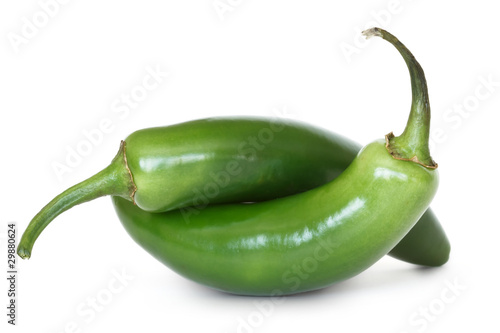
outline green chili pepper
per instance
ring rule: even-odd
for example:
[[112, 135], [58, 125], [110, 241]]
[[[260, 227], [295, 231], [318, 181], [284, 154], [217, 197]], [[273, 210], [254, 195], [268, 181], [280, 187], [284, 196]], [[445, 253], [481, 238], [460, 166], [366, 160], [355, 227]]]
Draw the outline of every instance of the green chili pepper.
[[[191, 121], [171, 126], [141, 130], [134, 133], [125, 140], [111, 167], [96, 176], [69, 189], [49, 203], [32, 221], [24, 236], [19, 248], [26, 246], [29, 250], [43, 228], [56, 216], [74, 205], [114, 191], [126, 190], [122, 195], [127, 196], [129, 189], [125, 185], [130, 178], [129, 169], [139, 189], [135, 194], [136, 198], [143, 193], [137, 205], [143, 209], [155, 199], [166, 211], [180, 208], [186, 221], [209, 204], [237, 202], [262, 201], [297, 193], [325, 184], [340, 175], [356, 156], [362, 146], [346, 138], [318, 127], [288, 119], [278, 118], [239, 117], [231, 118], [223, 117]], [[397, 246], [388, 255], [411, 263], [430, 266], [442, 265], [447, 261], [449, 254], [449, 242], [437, 219], [429, 209], [405, 238], [413, 241], [401, 241], [406, 246]], [[153, 198], [141, 206], [148, 196]], [[123, 150], [127, 146], [126, 156]]]
[[[34, 218], [24, 235], [19, 248], [19, 255], [29, 257], [33, 243], [46, 225], [60, 213], [75, 205], [106, 194], [120, 195], [136, 201], [140, 208], [155, 211], [169, 210], [183, 206], [182, 213], [187, 220], [194, 214], [198, 214], [200, 207], [194, 208], [188, 206], [241, 201], [261, 201], [306, 190], [330, 181], [343, 171], [356, 155], [360, 147], [356, 143], [324, 130], [300, 123], [282, 119], [234, 118], [214, 118], [189, 122], [173, 126], [138, 131], [128, 137], [110, 166], [97, 175], [69, 189], [54, 199]], [[419, 223], [405, 238], [415, 240], [401, 243], [406, 245], [397, 246], [390, 254], [400, 259], [423, 265], [440, 265], [448, 261], [449, 243], [438, 221], [431, 212], [426, 212]]]
[[430, 110], [426, 83], [423, 71], [408, 49], [392, 35], [382, 29], [374, 28], [363, 32], [367, 36], [380, 36], [394, 45], [402, 55], [410, 71], [412, 86], [412, 107], [405, 131], [398, 138], [391, 134], [364, 147], [348, 168], [337, 178], [329, 183], [305, 192], [278, 199], [252, 204], [230, 204], [206, 207], [187, 224], [180, 210], [158, 214], [149, 214], [123, 199], [115, 197], [113, 201], [120, 219], [132, 238], [159, 260], [185, 277], [219, 290], [243, 295], [277, 295], [297, 293], [321, 288], [356, 275], [369, 267], [392, 249], [412, 227], [428, 207], [437, 189], [438, 179], [437, 166], [430, 156], [428, 145], [430, 121]]

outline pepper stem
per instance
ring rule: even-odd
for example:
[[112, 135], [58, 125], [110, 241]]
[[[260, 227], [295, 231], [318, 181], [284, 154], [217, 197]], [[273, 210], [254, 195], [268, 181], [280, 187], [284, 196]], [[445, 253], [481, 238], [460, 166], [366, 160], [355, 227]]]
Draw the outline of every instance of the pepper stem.
[[429, 149], [430, 117], [430, 107], [426, 79], [422, 68], [410, 51], [394, 36], [385, 30], [378, 28], [372, 28], [361, 32], [367, 38], [374, 36], [380, 37], [392, 44], [397, 49], [404, 59], [410, 72], [412, 92], [412, 103], [409, 118], [405, 129], [400, 136], [395, 137], [392, 132], [386, 135], [386, 146], [390, 154], [397, 159], [412, 161], [432, 169], [437, 168], [437, 164], [432, 160]]
[[125, 152], [125, 142], [122, 140], [118, 153], [112, 161], [110, 165], [98, 173], [84, 181], [73, 186], [57, 196], [51, 201], [32, 219], [24, 233], [18, 246], [17, 252], [20, 257], [24, 259], [30, 258], [33, 245], [40, 234], [51, 221], [60, 214], [74, 206], [97, 198], [102, 196], [111, 195], [121, 196], [129, 200], [134, 201], [133, 199], [136, 188], [131, 174], [127, 164]]

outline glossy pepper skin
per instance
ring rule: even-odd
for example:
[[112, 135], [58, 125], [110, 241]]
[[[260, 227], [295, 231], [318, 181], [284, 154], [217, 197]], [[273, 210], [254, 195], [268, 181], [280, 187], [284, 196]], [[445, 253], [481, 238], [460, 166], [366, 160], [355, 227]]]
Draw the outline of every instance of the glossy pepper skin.
[[[318, 127], [288, 119], [279, 119], [252, 117], [225, 117], [196, 120], [167, 127], [151, 128], [135, 132], [126, 139], [128, 164], [139, 190], [135, 194], [136, 204], [144, 210], [160, 212], [180, 208], [184, 219], [188, 222], [193, 215], [197, 215], [207, 204], [265, 201], [309, 190], [333, 180], [347, 168], [361, 149], [361, 145], [339, 135]], [[439, 266], [447, 262], [450, 250], [448, 239], [435, 214], [429, 208], [397, 247], [389, 252], [390, 256], [414, 264], [429, 266]]]
[[269, 200], [307, 190], [323, 184], [337, 177], [351, 162], [360, 148], [357, 144], [339, 135], [311, 125], [288, 119], [249, 117], [226, 117], [196, 120], [166, 127], [152, 128], [136, 131], [125, 139], [127, 161], [137, 189], [134, 195], [134, 202], [143, 210], [153, 212], [162, 212], [185, 207], [184, 213], [189, 217], [198, 211], [187, 207], [211, 204]]
[[[114, 197], [113, 202], [119, 218], [131, 237], [157, 259], [183, 276], [209, 287], [234, 294], [267, 296], [292, 294], [321, 288], [356, 275], [372, 265], [391, 250], [409, 231], [430, 203], [438, 184], [437, 170], [431, 170], [412, 162], [396, 160], [387, 152], [384, 141], [378, 141], [368, 145], [342, 174], [332, 182], [306, 192], [279, 199], [259, 203], [210, 206], [191, 218], [188, 224], [180, 211], [153, 214], [145, 212], [122, 198]], [[302, 279], [293, 270], [297, 266], [308, 276]]]
[[[217, 203], [266, 200], [303, 191], [327, 182], [339, 175], [353, 159], [359, 149], [359, 145], [325, 130], [301, 123], [283, 119], [241, 118], [204, 119], [167, 127], [142, 130], [134, 133], [127, 138], [110, 166], [95, 176], [75, 186], [54, 199], [34, 218], [24, 235], [19, 248], [19, 254], [23, 257], [29, 257], [33, 243], [46, 225], [56, 216], [72, 206], [103, 195], [116, 195], [135, 200], [139, 207], [153, 211], [160, 211], [181, 208], [185, 218], [198, 213], [198, 208], [194, 209], [188, 206]], [[423, 265], [438, 266], [448, 261], [449, 243], [439, 223], [432, 213], [424, 213], [418, 226], [406, 236], [413, 242], [403, 242], [406, 246], [397, 246], [390, 254], [400, 259]]]
[[405, 131], [397, 138], [391, 133], [383, 140], [373, 142], [364, 147], [345, 171], [335, 180], [306, 192], [278, 199], [252, 204], [217, 205], [208, 207], [187, 221], [180, 211], [153, 214], [145, 212], [125, 200], [115, 197], [113, 201], [120, 220], [133, 239], [156, 258], [185, 277], [215, 289], [236, 294], [266, 296], [286, 295], [318, 289], [353, 276], [368, 268], [393, 248], [408, 232], [425, 211], [435, 195], [438, 185], [437, 165], [431, 158], [428, 147], [430, 119], [430, 110], [425, 77], [422, 69], [411, 53], [393, 35], [375, 27], [363, 33], [367, 36], [379, 36], [391, 42], [399, 51], [407, 63], [412, 81], [412, 107]]
[[[128, 164], [139, 190], [135, 194], [135, 203], [144, 210], [160, 212], [179, 208], [187, 221], [206, 205], [212, 204], [269, 200], [305, 191], [327, 183], [342, 173], [354, 159], [361, 148], [359, 144], [339, 135], [315, 126], [287, 119], [247, 117], [198, 119], [167, 127], [151, 128], [134, 132], [126, 139]], [[410, 263], [429, 266], [439, 266], [448, 261], [450, 246], [445, 233], [434, 213], [429, 209], [401, 243], [392, 250], [389, 255]]]
[[[76, 185], [77, 190], [68, 201], [64, 193], [60, 196], [70, 208], [71, 198], [82, 202], [92, 199], [94, 187], [106, 195], [106, 188], [122, 184], [121, 179], [129, 180], [132, 175], [136, 190], [134, 196], [136, 204], [142, 209], [158, 212], [180, 208], [184, 218], [188, 220], [209, 204], [264, 201], [305, 191], [327, 183], [340, 175], [354, 159], [361, 148], [359, 144], [335, 133], [305, 123], [283, 118], [239, 117], [223, 117], [196, 120], [165, 127], [152, 128], [136, 131], [126, 138], [111, 166], [104, 170], [105, 178], [97, 176], [89, 191], [85, 181]], [[395, 247], [388, 255], [410, 263], [429, 266], [440, 266], [448, 260], [450, 248], [448, 239], [438, 220], [429, 209], [399, 246]], [[130, 187], [119, 185], [118, 190], [124, 190], [124, 196], [129, 200]], [[38, 234], [44, 229], [35, 223], [35, 230]], [[43, 216], [45, 225], [52, 220]], [[58, 206], [56, 211], [52, 218], [61, 212]], [[53, 201], [47, 207], [50, 214]], [[46, 214], [46, 207], [41, 213]]]
[[450, 253], [450, 244], [445, 232], [432, 210], [428, 209], [413, 228], [408, 233], [389, 253], [391, 257], [414, 264], [426, 266], [440, 266], [444, 264], [448, 261]]

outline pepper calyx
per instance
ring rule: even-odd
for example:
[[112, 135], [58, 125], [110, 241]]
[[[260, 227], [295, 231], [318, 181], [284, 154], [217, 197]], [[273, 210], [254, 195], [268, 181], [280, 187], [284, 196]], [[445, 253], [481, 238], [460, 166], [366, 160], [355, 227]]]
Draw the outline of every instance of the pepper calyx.
[[385, 140], [386, 144], [385, 146], [390, 155], [395, 159], [401, 160], [404, 161], [410, 161], [421, 165], [424, 167], [431, 169], [437, 169], [438, 165], [434, 160], [430, 159], [430, 163], [425, 163], [419, 160], [416, 154], [413, 157], [409, 158], [403, 157], [400, 153], [399, 154], [397, 149], [395, 149], [393, 144], [391, 143], [394, 141], [390, 141], [396, 136], [391, 132], [387, 134], [386, 133]]

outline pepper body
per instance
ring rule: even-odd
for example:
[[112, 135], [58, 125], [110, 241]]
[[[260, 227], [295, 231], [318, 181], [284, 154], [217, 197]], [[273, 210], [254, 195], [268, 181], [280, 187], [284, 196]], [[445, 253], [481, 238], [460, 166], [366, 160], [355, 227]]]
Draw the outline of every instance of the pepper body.
[[[196, 120], [166, 127], [150, 128], [134, 132], [125, 140], [127, 161], [137, 187], [134, 198], [137, 205], [145, 211], [161, 212], [180, 208], [184, 219], [188, 221], [210, 204], [265, 201], [309, 190], [333, 180], [345, 170], [354, 159], [362, 147], [356, 142], [324, 129], [294, 120], [252, 117], [223, 117]], [[388, 254], [398, 259], [419, 265], [438, 266], [447, 262], [450, 250], [449, 241], [437, 218], [430, 209], [399, 245]]]
[[[331, 132], [303, 123], [286, 119], [239, 117], [225, 117], [196, 120], [166, 127], [151, 128], [137, 131], [125, 139], [127, 162], [137, 189], [134, 195], [135, 202], [141, 209], [152, 212], [161, 212], [179, 208], [212, 204], [253, 201], [263, 201], [304, 191], [326, 183], [339, 175], [355, 157], [360, 148], [357, 144]], [[184, 212], [191, 215], [190, 210]]]
[[[113, 202], [120, 220], [132, 238], [160, 261], [187, 278], [216, 289], [236, 294], [251, 295], [271, 295], [290, 294], [321, 288], [353, 276], [366, 269], [387, 253], [406, 235], [426, 209], [435, 193], [438, 182], [437, 172], [412, 162], [394, 159], [387, 151], [384, 142], [378, 140], [364, 148], [350, 166], [337, 178], [331, 182], [306, 192], [287, 197], [253, 204], [215, 205], [202, 210], [187, 221], [180, 210], [157, 214], [145, 212], [122, 198], [114, 197]], [[298, 266], [305, 272], [301, 279], [295, 272]]]
[[406, 236], [388, 253], [391, 257], [414, 264], [428, 266], [440, 266], [444, 264], [448, 261], [450, 253], [450, 243], [443, 228], [432, 210], [428, 209]]

